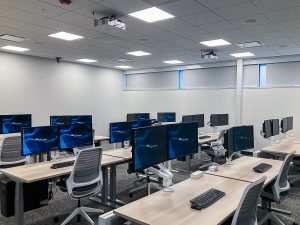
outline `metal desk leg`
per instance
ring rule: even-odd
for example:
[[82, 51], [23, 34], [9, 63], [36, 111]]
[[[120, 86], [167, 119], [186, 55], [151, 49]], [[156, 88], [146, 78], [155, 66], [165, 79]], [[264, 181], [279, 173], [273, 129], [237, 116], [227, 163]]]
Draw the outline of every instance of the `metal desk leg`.
[[187, 167], [187, 171], [190, 171], [191, 169], [191, 156], [189, 155], [187, 156], [186, 157]]
[[110, 196], [109, 201], [115, 204], [121, 205], [125, 205], [126, 203], [122, 201], [117, 199], [116, 192], [117, 178], [117, 174], [116, 165], [114, 164], [115, 165], [111, 165], [110, 174]]
[[19, 182], [16, 182], [15, 187], [15, 218], [14, 224], [17, 225], [23, 225], [24, 223], [24, 207], [23, 190], [23, 183]]
[[101, 201], [103, 204], [107, 204], [108, 200], [108, 167], [104, 167], [102, 168], [103, 180], [103, 184], [101, 192]]

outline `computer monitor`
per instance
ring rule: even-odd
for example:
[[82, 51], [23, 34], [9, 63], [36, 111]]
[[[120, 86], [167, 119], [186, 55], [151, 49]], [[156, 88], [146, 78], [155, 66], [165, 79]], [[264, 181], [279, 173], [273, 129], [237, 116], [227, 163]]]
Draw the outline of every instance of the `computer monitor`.
[[194, 115], [186, 115], [182, 116], [182, 122], [196, 122], [198, 126], [198, 128], [206, 126], [204, 124], [204, 114], [196, 114]]
[[122, 142], [130, 140], [131, 134], [131, 123], [129, 122], [116, 122], [114, 123], [110, 123], [110, 137], [109, 142], [111, 143], [115, 143]]
[[131, 128], [134, 129], [142, 127], [147, 127], [152, 125], [152, 121], [150, 120], [139, 120], [137, 121], [131, 121]]
[[135, 121], [144, 120], [150, 120], [150, 113], [129, 113], [131, 114], [127, 114], [127, 122]]
[[287, 118], [283, 118], [281, 121], [281, 132], [283, 133], [287, 133], [289, 131], [288, 128], [288, 118], [286, 117]]
[[228, 130], [227, 133], [227, 150], [233, 152], [239, 152], [243, 150], [252, 149], [254, 148], [254, 131], [253, 126], [236, 126], [238, 127], [233, 127]]
[[71, 124], [71, 116], [50, 116], [50, 125], [52, 126], [67, 125]]
[[55, 151], [59, 149], [59, 130], [58, 126], [46, 126], [42, 127], [38, 127], [22, 128], [21, 131], [22, 155], [26, 156], [28, 155], [32, 155], [49, 152], [51, 151]]
[[93, 146], [93, 132], [92, 125], [90, 124], [69, 124], [71, 125], [67, 125], [59, 126], [60, 134], [60, 149], [62, 150], [72, 148], [80, 147]]
[[92, 115], [79, 115], [77, 116], [73, 115], [72, 117], [71, 115], [71, 124], [92, 124]]
[[263, 129], [264, 137], [266, 138], [270, 138], [272, 135], [272, 124], [271, 120], [265, 120], [263, 124]]
[[198, 127], [197, 123], [193, 122], [189, 123], [183, 123], [173, 124], [167, 125], [168, 145], [168, 158], [172, 160], [173, 159], [183, 157], [198, 152]]
[[293, 130], [293, 117], [291, 116], [289, 117], [287, 117], [287, 124], [288, 130]]
[[19, 115], [1, 115], [0, 118], [0, 133], [3, 134], [15, 133], [19, 133], [21, 132], [21, 128], [26, 127], [31, 127], [32, 123], [31, 114], [21, 114]]
[[280, 134], [279, 121], [279, 119], [272, 119], [271, 122], [272, 132], [272, 136], [275, 136]]
[[154, 127], [150, 127], [134, 129], [132, 131], [131, 141], [132, 145], [132, 161], [133, 159], [132, 168], [133, 172], [142, 170], [166, 161], [168, 160], [168, 153], [167, 130], [167, 126], [156, 126]]
[[227, 114], [211, 114], [210, 117], [210, 126], [214, 127], [219, 126], [225, 126], [229, 124], [229, 115]]
[[161, 123], [162, 122], [176, 122], [176, 113], [174, 112], [158, 112], [157, 115], [157, 122]]

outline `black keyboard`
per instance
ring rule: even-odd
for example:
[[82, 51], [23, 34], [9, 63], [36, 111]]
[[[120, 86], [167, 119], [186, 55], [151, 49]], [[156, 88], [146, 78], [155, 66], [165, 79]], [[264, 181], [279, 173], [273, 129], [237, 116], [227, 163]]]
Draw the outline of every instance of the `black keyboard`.
[[206, 135], [202, 136], [199, 136], [199, 139], [206, 139], [211, 137], [207, 135]]
[[191, 200], [190, 199], [191, 204], [191, 208], [199, 210], [206, 208], [214, 203], [221, 198], [225, 196], [225, 193], [219, 190], [212, 188], [204, 193]]
[[271, 168], [272, 168], [272, 165], [264, 163], [262, 163], [258, 165], [253, 168], [253, 171], [259, 173], [263, 173], [267, 171]]
[[75, 160], [72, 161], [60, 162], [52, 164], [51, 169], [55, 169], [62, 168], [66, 167], [73, 166], [75, 162]]

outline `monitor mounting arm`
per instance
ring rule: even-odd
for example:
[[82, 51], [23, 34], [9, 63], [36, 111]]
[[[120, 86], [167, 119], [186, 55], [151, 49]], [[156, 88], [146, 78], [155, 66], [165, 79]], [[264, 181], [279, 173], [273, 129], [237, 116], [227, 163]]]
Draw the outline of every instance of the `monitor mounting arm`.
[[239, 158], [243, 156], [242, 154], [238, 152], [235, 152], [231, 154], [230, 157], [226, 158], [226, 164], [229, 165], [233, 165], [233, 161], [232, 163], [233, 160], [233, 157], [236, 156], [240, 157]]
[[173, 174], [170, 171], [166, 166], [164, 163], [163, 163], [156, 165], [160, 168], [158, 169], [157, 169], [153, 167], [148, 168], [149, 172], [150, 171], [159, 177], [163, 179], [163, 187], [165, 192], [170, 192], [174, 191], [174, 189], [172, 185]]

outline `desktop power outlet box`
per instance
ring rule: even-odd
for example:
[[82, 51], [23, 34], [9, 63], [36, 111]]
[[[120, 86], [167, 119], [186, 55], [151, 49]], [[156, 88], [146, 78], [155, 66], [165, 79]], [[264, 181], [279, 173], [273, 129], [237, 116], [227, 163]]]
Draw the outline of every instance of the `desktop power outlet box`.
[[214, 166], [216, 165], [212, 166], [211, 166], [207, 169], [210, 169], [208, 170], [214, 172], [218, 171], [218, 166]]
[[203, 176], [204, 174], [204, 172], [202, 171], [196, 171], [194, 172], [190, 175], [191, 180], [192, 179], [197, 179]]

